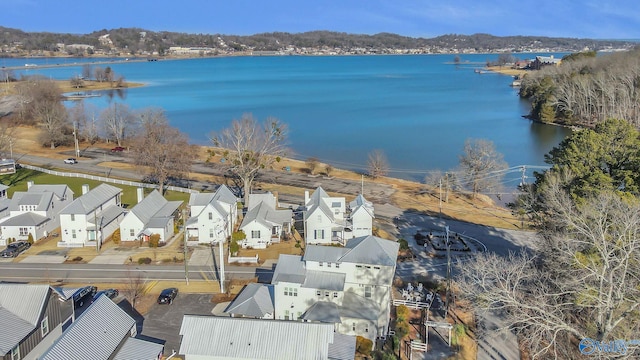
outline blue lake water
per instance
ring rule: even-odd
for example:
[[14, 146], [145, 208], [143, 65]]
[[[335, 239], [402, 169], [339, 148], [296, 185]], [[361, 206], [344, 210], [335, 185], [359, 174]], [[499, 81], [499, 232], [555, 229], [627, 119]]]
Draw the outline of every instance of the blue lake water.
[[[84, 100], [103, 108], [114, 102], [123, 102], [135, 109], [153, 106], [164, 108], [171, 123], [189, 135], [192, 142], [207, 145], [209, 133], [225, 128], [244, 113], [251, 113], [260, 120], [273, 116], [288, 124], [290, 131], [289, 144], [295, 158], [304, 159], [313, 156], [338, 167], [365, 170], [368, 153], [375, 149], [382, 149], [388, 158], [392, 176], [421, 180], [428, 171], [438, 169], [445, 171], [455, 168], [466, 138], [481, 138], [491, 140], [510, 166], [523, 165], [544, 166], [544, 155], [555, 146], [569, 133], [568, 129], [534, 123], [523, 118], [529, 111], [529, 103], [517, 97], [517, 90], [510, 87], [512, 77], [491, 73], [480, 74], [473, 72], [488, 60], [494, 60], [498, 55], [461, 55], [462, 64], [452, 65], [453, 55], [417, 55], [413, 56], [257, 57], [236, 57], [148, 62], [115, 62], [109, 66], [130, 81], [147, 83], [146, 87], [127, 89], [124, 97], [103, 97]], [[82, 72], [80, 65], [56, 68], [30, 68], [26, 73], [36, 73], [58, 79], [67, 79]], [[15, 65], [53, 63], [57, 59], [22, 59]], [[532, 58], [535, 54], [516, 54], [521, 58]], [[509, 181], [517, 181], [519, 174], [515, 172]]]

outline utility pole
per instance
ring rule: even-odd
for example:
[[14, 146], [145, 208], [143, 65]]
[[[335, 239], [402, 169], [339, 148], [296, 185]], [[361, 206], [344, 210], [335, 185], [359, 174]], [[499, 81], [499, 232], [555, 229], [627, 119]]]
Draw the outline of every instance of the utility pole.
[[527, 179], [526, 172], [526, 167], [524, 164], [521, 169], [521, 181], [520, 186], [523, 187], [526, 185], [526, 177]]
[[75, 154], [76, 158], [79, 158], [80, 156], [77, 134], [76, 126], [76, 122], [74, 120], [73, 123], [73, 132], [74, 138]]
[[439, 181], [439, 218], [442, 218], [442, 178], [440, 178]]
[[185, 276], [186, 284], [189, 285], [189, 274], [188, 268], [187, 247], [187, 238], [188, 240], [187, 233], [186, 224], [187, 220], [186, 215], [186, 206], [183, 210], [183, 229], [184, 235], [183, 246], [184, 256], [185, 272]]
[[446, 270], [447, 283], [445, 303], [445, 320], [449, 312], [451, 285], [451, 260], [450, 251], [449, 230], [449, 226], [445, 226], [446, 238], [447, 260], [447, 272]]

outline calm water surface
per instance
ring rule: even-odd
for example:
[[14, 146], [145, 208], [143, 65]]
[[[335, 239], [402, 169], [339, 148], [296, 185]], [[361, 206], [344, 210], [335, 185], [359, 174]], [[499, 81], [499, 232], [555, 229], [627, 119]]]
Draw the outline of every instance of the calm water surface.
[[[473, 71], [498, 55], [462, 55], [462, 65], [452, 65], [453, 55], [418, 55], [414, 56], [272, 57], [239, 57], [150, 62], [118, 62], [111, 65], [115, 72], [134, 82], [144, 82], [148, 86], [127, 90], [123, 98], [106, 96], [85, 100], [103, 108], [114, 102], [123, 102], [135, 109], [153, 106], [165, 109], [172, 124], [188, 134], [194, 143], [207, 144], [207, 135], [228, 126], [231, 120], [239, 117], [244, 113], [251, 113], [261, 120], [272, 115], [288, 124], [290, 129], [289, 144], [297, 158], [304, 159], [312, 156], [340, 167], [355, 169], [364, 169], [368, 153], [374, 149], [382, 149], [388, 157], [393, 176], [421, 180], [427, 171], [436, 169], [447, 170], [455, 168], [466, 138], [483, 138], [493, 141], [510, 166], [523, 165], [544, 165], [544, 155], [568, 134], [568, 129], [533, 123], [523, 118], [529, 111], [529, 104], [517, 97], [517, 91], [510, 87], [511, 77], [490, 73], [478, 74]], [[27, 70], [55, 78], [66, 79], [83, 71], [79, 66]], [[518, 54], [522, 59], [535, 55]]]

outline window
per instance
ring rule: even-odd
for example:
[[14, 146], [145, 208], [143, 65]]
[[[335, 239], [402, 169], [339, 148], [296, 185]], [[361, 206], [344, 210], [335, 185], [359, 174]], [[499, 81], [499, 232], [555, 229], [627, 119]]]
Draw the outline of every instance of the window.
[[379, 270], [380, 270], [380, 267], [378, 266], [374, 266], [374, 269]]
[[365, 286], [364, 293], [365, 298], [371, 298], [371, 286]]
[[19, 230], [19, 235], [22, 236], [28, 236], [28, 228], [26, 227], [20, 227]]
[[356, 265], [357, 270], [358, 269], [362, 269], [363, 266], [361, 265]]
[[316, 293], [317, 296], [321, 296], [322, 294], [321, 290], [317, 290]]
[[46, 317], [42, 320], [41, 325], [41, 333], [43, 337], [48, 334], [49, 330], [48, 319], [48, 317]]
[[369, 329], [368, 324], [365, 328], [365, 332], [368, 333], [369, 331]]
[[341, 203], [339, 202], [332, 202], [332, 207], [335, 208], [339, 208], [341, 207]]
[[260, 237], [260, 231], [258, 230], [252, 230], [251, 233], [251, 237], [255, 239], [259, 239]]
[[21, 358], [19, 345], [16, 345], [15, 347], [11, 349], [11, 360], [20, 360]]
[[339, 268], [340, 266], [339, 262], [338, 264], [337, 262], [335, 265], [336, 268]]
[[75, 221], [75, 214], [70, 214], [70, 219], [71, 221]]
[[208, 215], [209, 220], [212, 220], [213, 219], [213, 215], [212, 212], [209, 212]]
[[331, 268], [331, 264], [329, 261], [327, 264], [327, 267]]
[[314, 239], [324, 239], [324, 230], [314, 230]]
[[352, 331], [355, 331], [356, 329], [356, 324], [354, 323], [352, 323]]
[[329, 291], [325, 291], [325, 297], [329, 297], [330, 296], [330, 292]]
[[285, 318], [285, 320], [289, 320], [289, 310], [285, 310], [284, 320]]
[[319, 262], [319, 266], [322, 267], [323, 266], [323, 262]]
[[337, 298], [338, 296], [338, 292], [333, 292], [333, 298]]
[[292, 296], [296, 296], [297, 298], [297, 288], [293, 288], [291, 289], [292, 293]]
[[135, 237], [135, 229], [130, 229], [130, 235], [131, 237]]
[[77, 238], [76, 231], [76, 229], [72, 229], [72, 238], [75, 239]]
[[209, 229], [209, 236], [210, 238], [214, 238], [214, 229], [210, 228], [212, 229]]

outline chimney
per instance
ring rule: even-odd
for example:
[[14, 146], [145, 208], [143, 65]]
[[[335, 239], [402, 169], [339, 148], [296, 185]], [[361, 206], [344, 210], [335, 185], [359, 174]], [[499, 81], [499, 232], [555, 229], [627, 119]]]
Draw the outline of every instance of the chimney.
[[144, 193], [143, 188], [139, 187], [138, 189], [137, 187], [137, 203], [140, 203], [144, 198]]
[[307, 204], [309, 201], [309, 191], [307, 190], [305, 190], [304, 197], [304, 206], [307, 206]]
[[89, 192], [89, 185], [87, 184], [83, 184], [82, 187], [82, 195], [84, 195]]
[[28, 181], [27, 184], [27, 189], [28, 191], [31, 187], [32, 186], [34, 185], [34, 181]]

